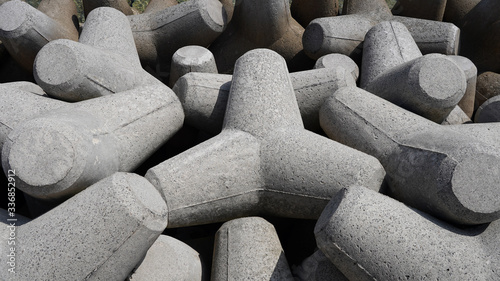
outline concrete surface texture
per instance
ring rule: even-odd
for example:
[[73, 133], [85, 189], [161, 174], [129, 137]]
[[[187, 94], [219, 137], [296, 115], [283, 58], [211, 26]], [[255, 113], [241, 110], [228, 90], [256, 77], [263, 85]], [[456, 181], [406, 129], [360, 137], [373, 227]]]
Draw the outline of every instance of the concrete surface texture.
[[360, 86], [370, 92], [406, 109], [441, 124], [453, 109], [462, 99], [466, 92], [467, 82], [465, 74], [461, 67], [454, 60], [450, 60], [447, 56], [439, 54], [430, 54], [422, 56], [420, 51], [408, 30], [401, 22], [386, 21], [378, 24], [369, 30], [365, 37], [362, 61], [362, 73], [360, 79]]
[[83, 0], [84, 15], [87, 17], [89, 13], [93, 10], [97, 8], [104, 7], [108, 7], [113, 8], [117, 10], [126, 15], [132, 15], [139, 12], [133, 10], [133, 8], [128, 4], [127, 0]]
[[349, 280], [343, 274], [320, 250], [316, 250], [312, 255], [304, 260], [300, 265], [293, 269], [293, 273], [296, 281], [345, 281]]
[[144, 70], [141, 66], [130, 27], [127, 17], [117, 10], [109, 7], [102, 7], [94, 10], [89, 14], [78, 42], [66, 40], [55, 40], [45, 46], [37, 55], [34, 65], [34, 75], [37, 82], [49, 95], [67, 101], [79, 101], [133, 89], [142, 86], [156, 85], [160, 87], [167, 88], [162, 83]]
[[306, 28], [302, 39], [305, 53], [311, 58], [316, 59], [324, 55], [332, 53], [339, 53], [347, 55], [351, 57], [358, 62], [361, 58], [364, 38], [367, 32], [375, 25], [380, 22], [390, 20], [402, 22], [407, 27], [423, 54], [434, 53], [440, 53], [448, 55], [456, 55], [458, 51], [459, 39], [459, 30], [454, 24], [413, 18], [393, 16], [387, 4], [384, 0], [372, 0], [368, 1], [360, 0], [346, 0], [343, 7], [343, 12], [341, 16], [318, 18], [312, 21]]
[[217, 281], [234, 280], [254, 280], [293, 281], [294, 279], [292, 275], [278, 236], [273, 225], [261, 218], [257, 217], [250, 217], [237, 219], [227, 222], [217, 231], [214, 246], [214, 256], [211, 280]]
[[33, 70], [33, 63], [37, 54], [43, 46], [53, 40], [59, 39], [78, 40], [78, 25], [76, 4], [71, 0], [46, 0], [42, 1], [37, 9], [26, 3], [17, 0], [7, 2], [0, 6], [0, 39], [7, 50], [14, 59], [26, 70], [30, 72]]
[[305, 27], [313, 20], [317, 18], [326, 17], [337, 16], [339, 12], [339, 5], [338, 0], [296, 0], [291, 2], [291, 8], [290, 6], [292, 17], [295, 19], [304, 27]]
[[389, 197], [362, 187], [351, 187], [338, 193], [326, 207], [315, 227], [315, 233], [318, 246], [349, 280], [434, 280], [438, 279], [449, 280], [465, 279], [470, 280], [497, 280], [500, 276], [498, 269], [500, 265], [500, 250], [497, 242], [500, 235], [500, 220], [485, 226], [465, 229], [452, 226], [414, 209]]
[[[7, 271], [7, 263], [2, 261], [0, 276], [2, 280], [98, 280], [124, 280], [144, 256], [149, 248], [167, 225], [167, 207], [155, 188], [145, 179], [135, 174], [117, 173], [96, 183], [83, 192], [75, 196], [44, 215], [16, 228], [17, 249], [16, 256], [17, 273], [13, 275]], [[3, 238], [8, 230], [2, 221], [2, 230]], [[8, 243], [2, 243], [1, 250], [7, 252]]]
[[[231, 86], [232, 76], [223, 74], [189, 73], [179, 79], [173, 89], [180, 99], [186, 114], [186, 123], [201, 130], [217, 135], [222, 129], [223, 120], [227, 106], [227, 102]], [[337, 55], [328, 59], [324, 68], [317, 63], [318, 69], [290, 73], [290, 77], [305, 128], [312, 131], [319, 131], [319, 110], [325, 99], [338, 88], [356, 85], [357, 74], [359, 70], [357, 66], [349, 57], [342, 55]]]
[[214, 54], [219, 72], [229, 74], [233, 72], [234, 65], [237, 59], [248, 51], [258, 48], [268, 48], [274, 50], [284, 57], [287, 62], [290, 71], [297, 71], [309, 68], [314, 64], [303, 52], [302, 39], [304, 28], [291, 17], [289, 3], [288, 1], [276, 0], [242, 0], [235, 3], [233, 18], [229, 24], [227, 29], [209, 48]]
[[[411, 206], [447, 221], [458, 224], [480, 224], [490, 222], [500, 218], [500, 203], [497, 176], [500, 172], [500, 154], [496, 147], [485, 142], [459, 134], [448, 128], [437, 124], [403, 109], [359, 88], [342, 88], [327, 100], [320, 112], [320, 124], [328, 136], [335, 140], [376, 157], [383, 165], [387, 173], [387, 180], [391, 196]], [[472, 191], [471, 186], [475, 187]]]
[[493, 72], [483, 72], [477, 76], [477, 81], [476, 88], [474, 109], [476, 110], [487, 100], [493, 97], [500, 95], [500, 74]]
[[342, 187], [361, 182], [368, 184], [373, 190], [379, 190], [386, 172], [375, 158], [322, 137], [304, 129], [300, 114], [284, 59], [275, 52], [264, 49], [257, 49], [247, 53], [237, 61], [230, 91], [222, 133], [150, 169], [146, 176], [162, 193], [169, 207], [169, 228], [225, 221], [230, 219], [259, 214], [268, 214], [285, 217], [316, 219], [323, 208], [326, 198], [330, 198]]
[[101, 179], [120, 171], [132, 171], [153, 153], [181, 127], [183, 122], [183, 114], [181, 106], [175, 94], [167, 95], [163, 88], [151, 86], [132, 90], [112, 95], [71, 104], [51, 110], [19, 124], [12, 130], [5, 141], [2, 152], [2, 164], [5, 172], [9, 169], [16, 170], [17, 182], [16, 187], [36, 198], [61, 201], [75, 194]]
[[208, 49], [200, 46], [190, 45], [191, 46], [186, 46], [179, 49], [173, 54], [172, 60], [169, 83], [170, 88], [174, 86], [178, 79], [187, 73], [192, 72], [214, 73], [218, 73], [218, 72], [214, 56]]
[[447, 3], [447, 0], [422, 0], [418, 1], [408, 0], [398, 0], [394, 6], [391, 11], [395, 15], [431, 20], [438, 21], [442, 21], [445, 11]]
[[145, 10], [144, 9], [144, 13], [157, 12], [161, 11], [167, 8], [178, 4], [177, 0], [153, 0], [149, 2]]
[[145, 13], [137, 15], [128, 16], [140, 59], [143, 64], [149, 66], [154, 69], [159, 68], [169, 70], [169, 66], [173, 55], [179, 48], [190, 45], [197, 45], [207, 47], [226, 29], [227, 19], [225, 10], [222, 4], [217, 0], [190, 0], [154, 13]]
[[474, 121], [477, 123], [496, 122], [500, 122], [500, 96], [496, 96], [489, 99], [480, 106], [477, 110], [475, 114]]
[[144, 258], [125, 281], [176, 281], [181, 280], [202, 281], [202, 267], [200, 258], [198, 253], [188, 245], [177, 239], [164, 235], [160, 235], [154, 243], [150, 247]]

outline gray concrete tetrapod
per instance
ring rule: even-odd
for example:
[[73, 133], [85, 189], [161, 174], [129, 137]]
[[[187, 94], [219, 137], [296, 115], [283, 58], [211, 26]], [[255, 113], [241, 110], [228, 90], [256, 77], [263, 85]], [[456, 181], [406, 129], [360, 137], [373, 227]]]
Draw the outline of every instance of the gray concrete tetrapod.
[[[7, 255], [11, 247], [15, 247], [15, 275], [8, 272], [9, 265], [6, 261], [1, 264], [0, 279], [17, 281], [32, 280], [124, 280], [145, 255], [147, 250], [166, 227], [168, 218], [166, 205], [154, 187], [145, 179], [135, 174], [117, 173], [102, 180], [40, 217], [15, 228], [15, 246], [9, 246], [3, 238], [0, 249]], [[1, 231], [4, 237], [8, 237], [10, 230], [3, 224]]]
[[408, 30], [402, 23], [390, 21], [385, 21], [376, 25], [368, 31], [365, 37], [362, 60], [362, 68], [360, 80], [360, 86], [368, 91], [377, 95], [395, 104], [435, 122], [440, 123], [444, 120], [463, 97], [466, 91], [466, 78], [464, 70], [446, 56], [441, 54], [430, 54], [422, 56], [419, 49]]
[[498, 242], [500, 238], [500, 219], [486, 226], [476, 227], [468, 229], [457, 228], [440, 221], [425, 213], [413, 209], [389, 197], [362, 187], [351, 187], [338, 193], [326, 207], [315, 227], [315, 235], [318, 246], [344, 274], [349, 280], [498, 280], [500, 264], [500, 248]]
[[445, 119], [441, 124], [444, 125], [456, 125], [468, 123], [472, 123], [472, 121], [468, 115], [457, 105], [454, 108]]
[[422, 0], [418, 1], [406, 0], [398, 0], [395, 4], [391, 11], [395, 15], [416, 18], [431, 20], [436, 21], [442, 21], [445, 11], [447, 3], [447, 0]]
[[320, 112], [320, 123], [327, 135], [333, 139], [374, 156], [380, 161], [386, 170], [390, 194], [402, 202], [440, 218], [458, 224], [478, 224], [490, 222], [500, 218], [500, 184], [498, 180], [500, 173], [500, 151], [494, 146], [466, 136], [407, 111], [370, 93], [358, 88], [344, 88], [339, 90], [326, 101]]
[[479, 74], [477, 78], [474, 109], [476, 110], [487, 100], [493, 97], [500, 95], [500, 73], [490, 72], [484, 72]]
[[178, 79], [187, 73], [191, 72], [218, 73], [218, 72], [214, 56], [208, 49], [200, 46], [190, 45], [191, 46], [186, 46], [179, 49], [175, 52], [172, 59], [169, 82], [169, 86], [172, 87], [174, 86]]
[[349, 57], [345, 55], [341, 54], [329, 54], [319, 58], [314, 65], [314, 69], [325, 68], [337, 69], [342, 66], [346, 71], [350, 72], [355, 81], [357, 81], [359, 77], [359, 68], [357, 64]]
[[67, 105], [66, 103], [61, 101], [38, 95], [18, 88], [7, 86], [4, 84], [0, 84], [0, 100], [3, 100], [0, 104], [0, 149], [2, 149], [4, 143], [11, 131], [16, 127], [23, 122], [33, 118], [38, 115]]
[[5, 141], [2, 152], [2, 163], [5, 173], [9, 169], [15, 170], [17, 175], [16, 186], [27, 194], [37, 198], [56, 201], [65, 199], [75, 194], [101, 179], [118, 171], [131, 172], [169, 139], [183, 124], [183, 111], [177, 97], [171, 92], [166, 92], [164, 88], [151, 86], [135, 89], [117, 94], [66, 105], [37, 116], [14, 127]]
[[[180, 99], [186, 114], [186, 123], [194, 127], [206, 132], [217, 134], [221, 131], [231, 85], [232, 76], [223, 74], [189, 73], [179, 79], [173, 89]], [[299, 108], [305, 128], [312, 131], [319, 131], [319, 110], [325, 99], [333, 92], [341, 87], [356, 86], [356, 81], [351, 73], [359, 71], [355, 63], [347, 57], [343, 56], [349, 60], [347, 64], [338, 64], [333, 68], [325, 68], [291, 73], [290, 76]]]
[[257, 217], [248, 217], [233, 220], [223, 224], [216, 234], [214, 246], [214, 256], [212, 270], [211, 280], [216, 281], [241, 280], [254, 280], [293, 281], [294, 279], [292, 275], [278, 236], [273, 225], [261, 218]]
[[108, 7], [113, 8], [117, 10], [126, 15], [132, 15], [134, 14], [134, 10], [132, 8], [129, 4], [127, 0], [83, 0], [83, 2], [84, 14], [86, 18], [92, 10], [102, 7]]
[[464, 112], [469, 118], [472, 118], [474, 111], [475, 97], [476, 93], [477, 79], [477, 73], [478, 75], [477, 69], [473, 62], [469, 59], [463, 56], [450, 55], [446, 57], [453, 61], [463, 70], [467, 80], [467, 85], [465, 93], [463, 97], [458, 104], [458, 105]]
[[365, 183], [377, 191], [386, 173], [375, 158], [322, 137], [304, 129], [300, 114], [284, 59], [278, 53], [265, 49], [255, 49], [241, 57], [236, 64], [222, 131], [219, 135], [172, 158], [149, 170], [146, 176], [162, 193], [169, 207], [169, 227], [176, 227], [219, 222], [245, 216], [264, 214], [296, 218], [316, 219], [326, 203], [340, 188], [356, 183]]
[[474, 117], [474, 122], [479, 123], [496, 122], [500, 122], [500, 96], [496, 96], [489, 99], [480, 106], [477, 110]]
[[402, 23], [407, 27], [423, 54], [434, 53], [440, 53], [448, 55], [456, 55], [458, 51], [460, 31], [454, 24], [413, 18], [393, 16], [387, 4], [384, 0], [346, 0], [344, 4], [343, 16], [319, 18], [312, 21], [306, 28], [303, 37], [303, 42], [304, 50], [309, 57], [316, 59], [329, 53], [341, 53], [352, 57], [355, 61], [359, 61], [362, 54], [363, 44], [364, 38], [367, 32], [376, 24], [382, 21], [398, 21]]
[[75, 2], [71, 0], [45, 0], [40, 3], [38, 10], [25, 2], [15, 0], [7, 2], [0, 6], [0, 39], [10, 54], [22, 67], [30, 72], [33, 70], [33, 63], [37, 54], [44, 45], [53, 40], [65, 38], [74, 41], [78, 40], [78, 26], [77, 11]]
[[248, 51], [258, 48], [268, 48], [274, 50], [284, 57], [291, 72], [308, 69], [315, 63], [303, 53], [302, 38], [304, 28], [291, 17], [289, 3], [288, 1], [276, 0], [239, 0], [235, 2], [234, 15], [226, 30], [209, 48], [213, 53], [215, 57], [218, 69], [220, 73], [232, 73], [236, 60]]
[[144, 65], [148, 65], [154, 69], [159, 68], [169, 70], [171, 60], [174, 53], [180, 48], [189, 45], [209, 46], [225, 29], [227, 22], [225, 10], [222, 4], [217, 0], [190, 0], [154, 13], [145, 13], [128, 17], [130, 23], [140, 59]]
[[94, 10], [89, 14], [78, 43], [67, 40], [55, 40], [46, 45], [37, 55], [34, 65], [34, 74], [36, 82], [50, 95], [66, 101], [79, 101], [124, 91], [143, 86], [155, 85], [166, 88], [163, 84], [145, 71], [141, 66], [130, 27], [127, 17], [117, 10], [109, 7], [102, 7]]
[[459, 27], [461, 31], [461, 41], [460, 54], [469, 58], [476, 66], [480, 73], [487, 71], [500, 72], [500, 57], [497, 55], [500, 51], [500, 25], [498, 21], [500, 12], [500, 2], [495, 0], [449, 0], [449, 18], [445, 13], [445, 19], [451, 21]]
[[298, 266], [293, 269], [293, 273], [296, 281], [349, 281], [343, 274], [320, 250], [316, 250], [312, 255], [308, 257]]
[[199, 254], [193, 248], [179, 240], [169, 236], [164, 235], [160, 235], [156, 241], [152, 244], [143, 260], [125, 281], [177, 281], [181, 280], [198, 281], [202, 281], [202, 267]]
[[317, 18], [324, 17], [328, 17], [337, 16], [339, 11], [339, 5], [338, 0], [296, 0], [292, 1], [290, 6], [292, 17], [298, 21], [304, 28], [313, 20]]

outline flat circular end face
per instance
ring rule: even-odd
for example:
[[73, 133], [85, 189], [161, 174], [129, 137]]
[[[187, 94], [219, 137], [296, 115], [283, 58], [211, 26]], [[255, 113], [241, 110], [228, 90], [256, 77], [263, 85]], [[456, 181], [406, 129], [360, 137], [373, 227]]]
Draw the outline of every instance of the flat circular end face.
[[218, 1], [212, 1], [214, 2], [209, 2], [207, 9], [208, 14], [211, 20], [216, 24], [220, 26], [225, 26], [225, 19], [224, 10], [222, 4]]
[[48, 129], [44, 130], [25, 130], [18, 135], [11, 147], [8, 157], [10, 168], [15, 170], [18, 178], [27, 184], [33, 187], [39, 187], [53, 185], [63, 180], [72, 168], [74, 163], [75, 153], [73, 145], [69, 139], [61, 133], [55, 130]]
[[450, 103], [450, 105], [458, 103], [465, 93], [466, 87], [466, 80], [464, 72], [454, 63], [444, 57], [432, 56], [434, 57], [429, 57], [421, 61], [420, 67], [418, 70], [418, 76], [417, 80], [422, 93], [423, 93], [435, 101], [441, 101], [445, 103]]
[[303, 35], [303, 42], [304, 50], [310, 54], [316, 54], [321, 48], [323, 44], [323, 36], [324, 38], [323, 28], [319, 24], [313, 22], [313, 23], [309, 24], [306, 28]]
[[35, 61], [34, 68], [35, 76], [39, 84], [58, 85], [68, 82], [78, 77], [77, 55], [73, 49], [65, 44], [63, 43], [56, 42], [47, 44], [38, 54]]
[[6, 32], [10, 32], [14, 31], [23, 25], [23, 24], [27, 19], [27, 10], [25, 5], [29, 5], [18, 1], [8, 1], [0, 6], [0, 31]]
[[452, 185], [454, 194], [464, 207], [476, 213], [488, 214], [497, 213], [500, 217], [500, 158], [490, 154], [480, 153], [468, 156], [458, 163], [453, 174]]
[[481, 105], [476, 112], [474, 121], [477, 123], [500, 122], [500, 96], [496, 96], [488, 100]]
[[190, 64], [194, 63], [199, 64], [211, 61], [215, 62], [213, 54], [209, 50], [205, 48], [200, 46], [196, 46], [192, 45], [193, 46], [186, 46], [181, 48], [176, 51], [173, 57], [174, 62], [182, 64]]

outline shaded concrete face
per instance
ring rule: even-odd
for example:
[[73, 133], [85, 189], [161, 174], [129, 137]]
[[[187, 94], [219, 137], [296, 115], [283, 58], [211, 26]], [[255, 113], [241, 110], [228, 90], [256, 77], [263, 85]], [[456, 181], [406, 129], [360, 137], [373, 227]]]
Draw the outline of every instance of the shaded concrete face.
[[168, 72], [172, 57], [179, 48], [190, 45], [197, 45], [207, 47], [223, 32], [227, 24], [227, 19], [226, 12], [222, 4], [217, 0], [190, 0], [155, 13], [145, 13], [128, 17], [132, 29], [135, 42], [142, 63], [154, 69], [159, 68]]
[[391, 11], [395, 15], [431, 20], [438, 21], [442, 21], [447, 5], [447, 0], [424, 0], [420, 1], [404, 0], [398, 0], [394, 6]]
[[37, 54], [43, 46], [53, 40], [60, 39], [78, 40], [78, 21], [76, 17], [76, 4], [71, 0], [45, 0], [41, 2], [38, 10], [24, 2], [18, 1], [9, 1], [0, 6], [0, 39], [7, 50], [14, 59], [26, 70], [30, 72], [33, 70], [33, 63]]
[[31, 280], [39, 278], [46, 280], [83, 280], [87, 278], [99, 280], [124, 280], [146, 253], [148, 249], [165, 228], [167, 224], [167, 207], [155, 188], [145, 179], [135, 174], [117, 173], [102, 180], [40, 217], [16, 228], [16, 240], [19, 246], [16, 255], [19, 271], [12, 275], [6, 269], [7, 263], [2, 264], [0, 278], [4, 280]]
[[342, 272], [348, 279], [365, 280], [393, 280], [406, 278], [410, 280], [433, 279], [462, 279], [465, 272], [470, 279], [495, 280], [498, 276], [499, 257], [498, 246], [492, 246], [500, 235], [499, 221], [492, 222], [488, 227], [464, 229], [453, 227], [422, 212], [413, 209], [391, 198], [362, 187], [351, 187], [338, 193], [327, 206], [316, 224], [315, 233], [318, 246], [325, 254]]
[[285, 58], [290, 71], [297, 71], [309, 68], [314, 64], [303, 52], [302, 41], [302, 36], [304, 31], [303, 27], [292, 18], [290, 12], [289, 2], [278, 0], [269, 1], [265, 0], [252, 1], [246, 0], [236, 1], [234, 12], [234, 16], [227, 29], [210, 47], [215, 57], [219, 71], [222, 73], [232, 73], [236, 60], [248, 51], [258, 48], [268, 48], [275, 51]]
[[474, 109], [476, 110], [487, 100], [493, 97], [500, 95], [500, 74], [493, 72], [484, 72], [479, 74], [477, 78]]
[[385, 173], [376, 159], [305, 130], [284, 59], [271, 50], [258, 49], [249, 52], [237, 61], [229, 96], [222, 132], [215, 137], [149, 170], [146, 176], [162, 193], [169, 207], [169, 226], [176, 227], [218, 222], [240, 217], [262, 214], [296, 218], [316, 218], [324, 206], [325, 199], [334, 195], [341, 187], [356, 182], [364, 182], [375, 190], [379, 190]]
[[226, 223], [217, 231], [214, 248], [214, 256], [211, 280], [245, 280], [249, 278], [253, 280], [294, 280], [279, 239], [274, 226], [263, 219], [258, 217], [250, 217], [233, 220]]
[[85, 17], [87, 17], [89, 13], [93, 10], [97, 8], [104, 7], [110, 7], [115, 9], [126, 15], [133, 15], [134, 13], [132, 7], [128, 4], [127, 0], [83, 0], [84, 13]]
[[339, 5], [338, 0], [315, 0], [311, 1], [305, 0], [295, 0], [297, 1], [292, 1], [290, 9], [293, 17], [295, 19], [305, 28], [310, 22], [316, 18], [334, 16], [338, 15], [339, 11]]
[[[391, 196], [411, 206], [453, 223], [460, 224], [478, 224], [490, 222], [499, 218], [500, 212], [499, 190], [496, 179], [500, 172], [499, 168], [500, 155], [496, 146], [457, 133], [445, 126], [438, 125], [358, 88], [342, 88], [327, 100], [320, 112], [320, 122], [327, 135], [333, 139], [377, 157], [385, 168]], [[474, 185], [477, 189], [471, 192], [470, 187]]]

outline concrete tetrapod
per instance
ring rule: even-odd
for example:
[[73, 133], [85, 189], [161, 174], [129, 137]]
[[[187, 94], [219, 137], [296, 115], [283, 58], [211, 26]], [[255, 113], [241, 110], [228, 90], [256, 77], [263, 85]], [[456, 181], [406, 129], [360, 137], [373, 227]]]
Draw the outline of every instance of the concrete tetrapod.
[[267, 49], [255, 49], [241, 57], [236, 64], [222, 131], [219, 135], [172, 158], [149, 170], [145, 177], [162, 192], [169, 208], [169, 227], [176, 227], [219, 222], [250, 215], [269, 214], [286, 217], [315, 219], [330, 198], [342, 187], [363, 182], [378, 191], [385, 175], [383, 168], [375, 158], [327, 139], [304, 129], [285, 61], [279, 54]]
[[154, 13], [145, 13], [128, 17], [132, 29], [135, 42], [142, 64], [155, 68], [170, 70], [170, 62], [175, 51], [182, 47], [190, 45], [208, 46], [223, 32], [227, 24], [226, 13], [221, 3], [217, 0], [190, 0]]
[[181, 241], [169, 236], [164, 235], [160, 235], [150, 248], [143, 260], [133, 272], [125, 281], [177, 281], [181, 280], [198, 281], [202, 281], [202, 267], [199, 254], [192, 248]]
[[374, 156], [380, 161], [386, 170], [390, 194], [395, 198], [411, 206], [445, 220], [459, 224], [478, 224], [490, 222], [500, 218], [500, 187], [498, 179], [500, 172], [500, 152], [495, 146], [456, 132], [446, 126], [441, 126], [401, 108], [359, 88], [342, 88], [326, 101], [320, 112], [320, 124], [328, 136], [335, 140]]
[[[173, 88], [173, 90], [179, 97], [183, 106], [186, 116], [186, 123], [200, 130], [214, 134], [218, 134], [222, 129], [223, 121], [231, 85], [232, 75], [200, 73], [189, 73], [180, 78]], [[296, 98], [305, 128], [312, 131], [317, 131], [321, 130], [319, 124], [319, 110], [325, 99], [333, 92], [342, 87], [355, 86], [356, 82], [351, 73], [358, 72], [356, 64], [346, 56], [342, 56], [349, 60], [353, 64], [337, 64], [334, 69], [330, 68], [317, 69], [291, 73], [290, 76], [295, 93]], [[354, 66], [356, 70], [351, 69]]]
[[474, 106], [476, 110], [487, 100], [493, 97], [500, 95], [500, 73], [488, 72], [483, 72], [477, 76], [477, 82], [475, 98], [475, 102]]
[[132, 171], [169, 139], [183, 125], [183, 114], [181, 104], [173, 93], [165, 92], [164, 88], [151, 86], [132, 90], [112, 95], [71, 104], [44, 113], [33, 119], [18, 124], [10, 133], [5, 141], [2, 152], [2, 164], [5, 172], [10, 169], [16, 170], [16, 187], [36, 198], [58, 201], [63, 200], [77, 193], [92, 184], [118, 171]]
[[169, 82], [169, 86], [173, 87], [178, 79], [187, 73], [192, 72], [214, 73], [218, 73], [218, 72], [214, 56], [209, 50], [203, 47], [199, 46], [192, 45], [190, 46], [186, 46], [179, 49], [173, 54], [172, 61]]
[[57, 108], [67, 105], [67, 103], [57, 100], [49, 98], [30, 92], [16, 88], [0, 84], [0, 100], [3, 100], [0, 104], [0, 149], [2, 148], [5, 141], [10, 133], [15, 127], [23, 122], [33, 118], [41, 113], [48, 112]]
[[326, 207], [315, 227], [315, 235], [318, 246], [343, 273], [350, 280], [498, 280], [500, 276], [500, 248], [498, 242], [500, 238], [500, 219], [485, 226], [462, 229], [449, 225], [425, 213], [413, 209], [389, 197], [362, 187], [351, 187], [338, 193]]
[[291, 17], [289, 3], [288, 1], [278, 0], [240, 0], [235, 2], [234, 16], [227, 28], [224, 32], [209, 48], [214, 55], [219, 72], [228, 74], [232, 73], [236, 60], [248, 51], [258, 48], [268, 48], [275, 51], [285, 58], [290, 72], [309, 69], [313, 66], [314, 62], [307, 57], [303, 52], [302, 39], [304, 28]]
[[273, 225], [261, 218], [257, 217], [249, 217], [232, 220], [223, 224], [216, 234], [214, 249], [214, 256], [211, 280], [216, 281], [241, 280], [254, 280], [293, 281], [294, 279], [292, 275], [278, 236]]
[[33, 70], [33, 63], [37, 54], [44, 45], [53, 40], [65, 38], [74, 41], [78, 40], [78, 24], [76, 4], [73, 0], [47, 0], [41, 1], [38, 10], [25, 2], [13, 0], [7, 2], [0, 6], [0, 40], [14, 59], [25, 69], [30, 72]]
[[416, 18], [431, 20], [436, 21], [442, 21], [445, 11], [447, 3], [447, 0], [422, 0], [418, 1], [406, 0], [398, 0], [395, 4], [391, 11], [395, 15]]
[[489, 99], [481, 105], [475, 113], [474, 122], [479, 123], [496, 122], [500, 122], [500, 96], [496, 96]]
[[402, 22], [407, 27], [423, 54], [434, 53], [440, 53], [448, 55], [456, 55], [458, 51], [459, 39], [460, 31], [454, 24], [406, 17], [393, 16], [385, 0], [344, 0], [343, 16], [319, 18], [312, 21], [306, 28], [303, 37], [303, 42], [304, 50], [309, 57], [316, 59], [327, 54], [334, 53], [340, 53], [350, 56], [356, 61], [360, 60], [362, 53], [364, 37], [369, 30], [375, 25], [380, 22], [389, 20]]
[[[1, 263], [0, 279], [16, 281], [35, 280], [124, 280], [145, 255], [148, 249], [165, 228], [167, 224], [167, 207], [155, 188], [143, 178], [135, 174], [117, 173], [102, 180], [40, 217], [15, 228], [15, 275], [9, 272], [10, 265], [6, 262]], [[2, 237], [8, 237], [10, 230], [6, 226], [1, 227]], [[2, 240], [0, 249], [8, 254], [7, 241]]]
[[349, 281], [342, 273], [320, 250], [316, 250], [314, 254], [305, 259], [300, 265], [293, 270], [294, 277], [296, 278], [296, 281]]
[[142, 69], [135, 45], [133, 37], [127, 17], [117, 10], [109, 7], [103, 7], [94, 10], [89, 14], [78, 43], [67, 40], [56, 40], [46, 45], [37, 55], [34, 66], [34, 75], [37, 82], [49, 95], [68, 101], [79, 101], [124, 91], [143, 86], [155, 85], [163, 87], [168, 91], [166, 86]]
[[466, 91], [466, 77], [462, 68], [458, 66], [456, 62], [441, 54], [430, 54], [422, 57], [419, 49], [408, 30], [404, 25], [398, 22], [386, 21], [378, 24], [369, 30], [365, 37], [362, 61], [362, 68], [360, 80], [360, 86], [370, 92], [404, 108], [440, 124], [444, 120], [463, 97]]
[[292, 17], [298, 21], [304, 28], [313, 20], [317, 18], [324, 17], [338, 16], [339, 6], [338, 0], [296, 0], [291, 2], [290, 8]]

